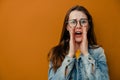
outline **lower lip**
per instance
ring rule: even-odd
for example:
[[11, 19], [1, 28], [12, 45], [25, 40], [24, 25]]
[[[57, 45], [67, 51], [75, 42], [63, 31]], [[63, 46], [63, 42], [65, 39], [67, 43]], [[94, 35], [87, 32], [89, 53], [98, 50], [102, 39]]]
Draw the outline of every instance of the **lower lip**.
[[75, 35], [75, 37], [79, 37], [78, 38], [83, 36], [81, 35], [83, 34], [79, 35]]

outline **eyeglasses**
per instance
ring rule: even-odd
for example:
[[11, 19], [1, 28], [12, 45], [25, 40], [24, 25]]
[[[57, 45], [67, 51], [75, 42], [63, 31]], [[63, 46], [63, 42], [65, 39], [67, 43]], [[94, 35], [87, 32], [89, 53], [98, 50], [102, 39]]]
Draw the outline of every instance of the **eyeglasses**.
[[88, 24], [88, 19], [84, 18], [80, 19], [78, 22], [76, 19], [72, 19], [67, 22], [69, 26], [74, 27], [76, 27], [79, 21], [80, 26], [84, 26]]

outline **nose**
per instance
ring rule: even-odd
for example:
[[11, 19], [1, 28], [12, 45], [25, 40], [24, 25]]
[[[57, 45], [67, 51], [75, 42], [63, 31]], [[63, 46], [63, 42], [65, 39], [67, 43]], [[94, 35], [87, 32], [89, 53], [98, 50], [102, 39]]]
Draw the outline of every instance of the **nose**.
[[81, 28], [83, 26], [81, 26], [79, 21], [78, 20], [76, 27], [77, 28]]

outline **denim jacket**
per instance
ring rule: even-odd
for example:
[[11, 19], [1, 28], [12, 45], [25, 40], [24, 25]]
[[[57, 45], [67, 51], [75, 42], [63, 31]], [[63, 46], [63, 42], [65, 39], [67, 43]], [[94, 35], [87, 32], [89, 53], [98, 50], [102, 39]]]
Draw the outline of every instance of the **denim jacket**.
[[[103, 48], [101, 47], [94, 49], [88, 49], [89, 54], [86, 56], [84, 56], [81, 54], [78, 59], [74, 58], [73, 58], [66, 56], [65, 57], [63, 61], [61, 66], [59, 67], [55, 73], [54, 72], [52, 63], [50, 62], [49, 66], [48, 79], [49, 80], [109, 80], [108, 69], [106, 61], [106, 59]], [[67, 70], [67, 74], [65, 74], [66, 72], [66, 68]]]

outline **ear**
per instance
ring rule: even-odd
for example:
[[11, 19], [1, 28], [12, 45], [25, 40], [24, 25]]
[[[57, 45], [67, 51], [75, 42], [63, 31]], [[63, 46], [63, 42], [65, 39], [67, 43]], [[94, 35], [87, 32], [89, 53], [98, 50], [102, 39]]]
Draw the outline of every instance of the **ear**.
[[68, 31], [69, 31], [69, 27], [68, 24], [66, 28], [67, 30]]
[[87, 31], [90, 29], [90, 25], [89, 24]]

